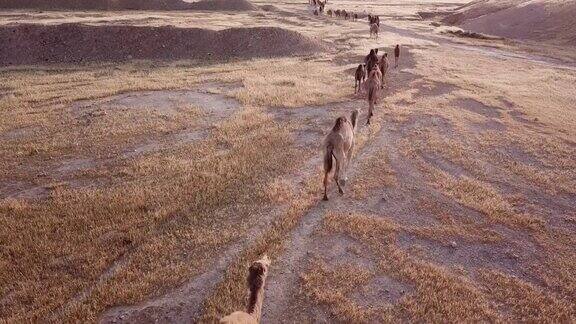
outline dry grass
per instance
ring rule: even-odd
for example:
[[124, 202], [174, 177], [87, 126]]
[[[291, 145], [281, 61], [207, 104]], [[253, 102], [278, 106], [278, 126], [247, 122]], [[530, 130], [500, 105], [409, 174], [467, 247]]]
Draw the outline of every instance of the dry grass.
[[351, 300], [350, 295], [361, 286], [367, 284], [374, 274], [369, 271], [354, 265], [344, 265], [332, 267], [320, 261], [315, 261], [310, 266], [310, 270], [301, 276], [302, 284], [305, 293], [307, 297], [322, 305], [326, 305], [333, 316], [340, 321], [358, 323], [364, 323], [368, 322], [374, 311], [361, 306]]
[[511, 204], [507, 201], [492, 187], [486, 183], [466, 176], [455, 178], [446, 173], [436, 169], [431, 169], [430, 172], [433, 176], [434, 183], [442, 190], [462, 204], [476, 210], [480, 211], [492, 221], [514, 226], [518, 226], [524, 228], [537, 229], [543, 226], [543, 220], [534, 216], [523, 214], [516, 212]]
[[385, 218], [379, 218], [358, 214], [349, 215], [337, 214], [327, 214], [325, 220], [325, 228], [332, 233], [344, 233], [360, 241], [380, 258], [378, 262], [378, 271], [375, 275], [387, 275], [413, 286], [414, 290], [401, 298], [398, 303], [379, 310], [380, 320], [389, 322], [399, 318], [411, 319], [409, 321], [447, 321], [451, 322], [468, 321], [497, 320], [498, 316], [491, 310], [487, 301], [475, 285], [466, 278], [451, 273], [444, 268], [425, 261], [419, 260], [396, 246], [396, 235], [403, 228]]
[[[114, 260], [123, 257], [128, 259], [108, 281], [99, 285], [88, 299], [72, 304], [66, 318], [93, 318], [107, 305], [114, 303], [131, 303], [142, 299], [151, 293], [179, 283], [182, 279], [194, 274], [202, 263], [215, 249], [240, 237], [253, 211], [249, 204], [264, 204], [269, 200], [256, 189], [267, 183], [269, 176], [291, 170], [298, 164], [294, 150], [290, 150], [290, 137], [287, 132], [256, 111], [248, 110], [219, 126], [211, 138], [204, 143], [170, 154], [154, 155], [135, 160], [128, 168], [136, 180], [108, 188], [77, 190], [64, 190], [57, 192], [47, 201], [29, 202], [14, 209], [14, 202], [2, 202], [3, 240], [6, 244], [4, 252], [17, 266], [4, 269], [4, 287], [13, 293], [4, 309], [15, 319], [38, 318], [50, 310], [62, 305], [79, 291], [88, 288]], [[214, 154], [217, 142], [226, 142], [230, 150], [223, 154]], [[239, 199], [247, 205], [238, 205], [233, 216], [225, 208]], [[37, 305], [35, 313], [28, 312], [27, 303]], [[190, 160], [189, 156], [202, 156], [203, 161]], [[45, 266], [55, 263], [52, 271], [46, 272]], [[12, 286], [18, 282], [28, 282], [23, 286]]]
[[231, 82], [242, 82], [242, 87], [228, 94], [247, 105], [281, 107], [299, 107], [307, 105], [320, 105], [343, 100], [351, 96], [352, 90], [349, 86], [349, 82], [344, 75], [340, 73], [338, 68], [324, 63], [284, 59], [265, 62], [241, 63], [229, 70], [224, 76], [215, 77], [211, 74], [215, 70], [205, 70], [206, 75], [201, 78], [201, 82], [212, 82], [216, 81]]
[[[295, 147], [291, 133], [300, 129], [300, 119], [277, 125], [264, 108], [308, 106], [348, 100], [353, 92], [351, 77], [342, 72], [354, 65], [336, 66], [330, 61], [364, 55], [373, 44], [361, 35], [366, 26], [288, 16], [280, 18], [264, 12], [262, 19], [251, 14], [223, 15], [165, 13], [87, 16], [83, 13], [63, 13], [62, 19], [95, 23], [158, 25], [170, 23], [180, 26], [211, 25], [214, 30], [244, 25], [257, 19], [261, 24], [288, 26], [306, 35], [322, 37], [340, 51], [337, 58], [325, 57], [249, 60], [212, 65], [196, 62], [143, 62], [75, 66], [0, 68], [0, 183], [41, 190], [41, 199], [12, 198], [0, 200], [0, 316], [3, 321], [94, 321], [103, 310], [114, 305], [136, 303], [173, 289], [211, 265], [231, 244], [241, 243], [240, 251], [203, 305], [202, 321], [214, 322], [222, 315], [242, 308], [245, 298], [246, 266], [265, 252], [280, 259], [288, 238], [303, 216], [318, 203], [321, 181], [320, 166], [302, 175], [301, 165], [318, 153]], [[337, 320], [357, 322], [460, 322], [539, 321], [568, 322], [576, 318], [573, 296], [576, 292], [576, 258], [572, 230], [557, 228], [545, 212], [528, 212], [516, 203], [523, 200], [538, 205], [522, 188], [570, 197], [575, 194], [574, 153], [576, 118], [572, 106], [576, 73], [442, 46], [414, 49], [416, 68], [404, 70], [414, 74], [418, 82], [391, 85], [400, 89], [384, 99], [372, 126], [358, 132], [358, 152], [385, 128], [405, 141], [389, 143], [424, 176], [422, 185], [485, 217], [472, 222], [423, 196], [417, 208], [428, 212], [434, 225], [403, 225], [391, 215], [327, 212], [322, 225], [327, 235], [348, 235], [376, 257], [376, 268], [368, 270], [349, 265], [333, 267], [330, 260], [317, 260], [302, 277], [302, 287], [308, 298], [328, 309]], [[153, 106], [138, 110], [70, 108], [70, 103], [141, 90], [191, 89], [200, 86], [238, 100], [242, 106], [232, 117], [208, 122], [201, 107], [183, 105], [168, 113]], [[438, 250], [455, 240], [462, 246], [482, 244], [498, 247], [519, 243], [535, 247], [535, 255], [520, 260], [532, 281], [492, 269], [447, 267], [398, 243], [401, 235], [422, 239]], [[376, 146], [358, 162], [358, 172], [351, 182], [354, 201], [368, 201], [372, 193], [406, 185], [392, 170], [389, 153]], [[374, 308], [360, 306], [349, 295], [377, 276], [387, 276], [410, 287], [399, 300]], [[500, 117], [489, 117], [463, 109], [451, 100], [470, 97], [498, 111]], [[431, 45], [429, 41], [385, 31], [382, 44]], [[206, 136], [190, 144], [173, 140], [174, 133], [203, 130]], [[506, 127], [503, 131], [474, 129], [471, 125], [496, 119]], [[436, 96], [419, 94], [418, 88], [433, 91], [437, 81], [456, 88]], [[146, 153], [124, 156], [128, 152], [153, 140], [159, 147]], [[65, 172], [58, 169], [77, 159], [88, 160], [89, 166]], [[54, 17], [24, 14], [22, 19], [58, 22]], [[458, 172], [448, 172], [429, 158], [445, 161]], [[409, 10], [373, 4], [368, 9]], [[246, 233], [253, 228], [261, 228], [253, 241]], [[300, 9], [300, 4], [278, 4], [285, 9]], [[413, 28], [414, 22], [394, 21], [399, 26]], [[512, 146], [527, 154], [515, 156]], [[304, 181], [295, 185], [293, 175]], [[509, 110], [520, 111], [520, 119]]]
[[[175, 286], [198, 272], [216, 251], [241, 238], [249, 227], [261, 217], [254, 205], [264, 209], [281, 201], [291, 204], [296, 199], [278, 175], [294, 171], [311, 152], [296, 152], [290, 132], [297, 124], [278, 125], [260, 109], [249, 105], [228, 119], [216, 123], [205, 138], [190, 144], [173, 143], [165, 136], [184, 129], [194, 129], [200, 126], [206, 115], [197, 107], [182, 106], [169, 113], [155, 109], [102, 109], [90, 112], [88, 125], [83, 122], [84, 115], [68, 107], [68, 103], [82, 99], [92, 99], [130, 91], [190, 88], [204, 82], [223, 82], [246, 85], [241, 90], [226, 93], [244, 102], [264, 106], [319, 104], [338, 99], [346, 94], [338, 89], [341, 76], [332, 73], [330, 79], [302, 71], [331, 68], [325, 63], [302, 62], [296, 59], [250, 61], [202, 67], [192, 62], [153, 65], [145, 62], [115, 66], [100, 65], [66, 68], [48, 68], [38, 73], [32, 69], [3, 69], [1, 77], [6, 87], [0, 123], [3, 132], [33, 126], [32, 136], [5, 141], [1, 145], [3, 170], [13, 169], [17, 172], [2, 175], [2, 181], [24, 181], [50, 187], [48, 200], [5, 199], [0, 204], [1, 238], [4, 243], [1, 284], [5, 297], [0, 308], [3, 319], [10, 320], [37, 320], [56, 310], [55, 318], [71, 320], [93, 320], [108, 305], [134, 303]], [[97, 164], [73, 173], [90, 183], [89, 187], [56, 186], [52, 179], [34, 179], [48, 161], [60, 161], [69, 156], [85, 156]], [[161, 146], [157, 150], [130, 157], [122, 157], [121, 153], [151, 138], [160, 139]], [[331, 88], [334, 96], [319, 96]], [[108, 272], [109, 279], [100, 280], [101, 275]]]
[[373, 190], [385, 187], [392, 187], [396, 185], [396, 180], [394, 172], [389, 165], [389, 159], [386, 150], [381, 150], [372, 156], [359, 162], [357, 167], [355, 169], [359, 170], [359, 176], [355, 177], [350, 189], [353, 198], [358, 200], [367, 198], [371, 194]]
[[[296, 191], [294, 198], [287, 207], [287, 211], [276, 220], [255, 242], [245, 249], [243, 253], [228, 267], [223, 279], [217, 286], [215, 290], [209, 298], [205, 301], [203, 315], [201, 319], [202, 322], [214, 322], [224, 315], [244, 307], [244, 302], [246, 299], [246, 289], [244, 281], [246, 274], [246, 266], [256, 258], [265, 252], [275, 258], [281, 253], [283, 245], [287, 235], [294, 229], [301, 217], [318, 200], [318, 193], [321, 189], [320, 182], [315, 179], [306, 182], [302, 188]], [[319, 171], [315, 177], [320, 178]]]
[[479, 275], [481, 279], [487, 287], [486, 291], [498, 304], [500, 309], [505, 312], [510, 313], [508, 320], [527, 322], [570, 322], [574, 317], [575, 310], [574, 305], [567, 300], [560, 300], [552, 295], [544, 293], [537, 288], [530, 284], [518, 279], [496, 271], [487, 270]]

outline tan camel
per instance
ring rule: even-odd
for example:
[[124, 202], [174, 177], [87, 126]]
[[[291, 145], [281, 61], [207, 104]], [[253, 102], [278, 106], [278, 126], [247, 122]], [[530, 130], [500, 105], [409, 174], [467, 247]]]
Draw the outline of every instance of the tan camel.
[[249, 295], [248, 304], [246, 312], [242, 311], [237, 311], [221, 319], [219, 323], [234, 324], [258, 324], [260, 321], [262, 313], [262, 308], [264, 296], [264, 286], [268, 273], [268, 269], [271, 262], [267, 255], [265, 255], [259, 260], [254, 262], [250, 267], [247, 282], [249, 289]]
[[379, 65], [377, 63], [368, 73], [368, 77], [365, 83], [366, 90], [368, 94], [367, 99], [368, 99], [369, 107], [368, 115], [367, 124], [370, 124], [370, 120], [373, 115], [374, 106], [377, 104], [377, 100], [379, 95], [379, 91], [381, 87], [381, 82], [382, 76]]
[[333, 165], [333, 158], [336, 163], [334, 174], [334, 179], [341, 195], [344, 193], [342, 188], [345, 184], [347, 179], [346, 172], [352, 156], [354, 145], [354, 136], [357, 124], [358, 115], [358, 111], [354, 110], [349, 118], [342, 116], [337, 119], [331, 131], [326, 138], [324, 146], [325, 150], [324, 159], [324, 195], [323, 200], [328, 201], [327, 193], [328, 177]]
[[389, 67], [388, 57], [387, 53], [384, 53], [380, 60], [379, 64], [381, 73], [381, 88], [383, 88], [385, 83], [386, 74]]
[[372, 23], [371, 25], [370, 23], [370, 37], [375, 36], [373, 37], [378, 38], [379, 28], [377, 24], [376, 23]]

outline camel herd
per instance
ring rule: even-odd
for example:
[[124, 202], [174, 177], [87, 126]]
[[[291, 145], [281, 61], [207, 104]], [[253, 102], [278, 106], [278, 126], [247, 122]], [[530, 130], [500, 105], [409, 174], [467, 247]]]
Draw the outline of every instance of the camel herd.
[[[334, 168], [334, 179], [340, 194], [344, 194], [344, 189], [347, 179], [347, 171], [353, 154], [355, 133], [358, 125], [359, 110], [354, 110], [349, 117], [343, 116], [337, 118], [334, 125], [324, 141], [324, 155], [323, 159], [324, 171], [323, 183], [324, 187], [324, 193], [323, 200], [328, 201], [327, 189], [330, 174]], [[364, 63], [359, 64], [355, 72], [355, 94], [365, 92], [368, 104], [367, 126], [374, 114], [374, 109], [380, 95], [380, 90], [384, 88], [387, 72], [390, 66], [386, 51], [380, 58], [378, 54], [379, 48], [373, 48], [364, 59]], [[235, 324], [258, 324], [261, 318], [264, 293], [264, 286], [271, 260], [265, 255], [259, 260], [254, 262], [250, 267], [247, 282], [249, 289], [249, 296], [246, 311], [237, 311], [221, 319], [220, 323]], [[370, 28], [370, 36], [378, 37], [380, 22], [379, 16], [367, 15]], [[345, 10], [334, 10], [328, 9], [327, 15], [354, 20], [358, 20], [358, 14], [350, 13]], [[327, 0], [310, 0], [309, 4], [314, 8], [313, 12], [316, 16], [323, 12]], [[398, 68], [400, 53], [400, 46], [396, 45], [394, 49], [394, 67]]]
[[[346, 20], [357, 21], [359, 17], [359, 13], [349, 12], [344, 9], [335, 9], [337, 10], [327, 9], [326, 14], [331, 17], [342, 18]], [[323, 14], [326, 6], [327, 0], [309, 0], [309, 6], [313, 14], [317, 16]], [[367, 15], [368, 21], [370, 28], [370, 35], [377, 38], [379, 30], [380, 24], [380, 17], [377, 15], [371, 15]]]

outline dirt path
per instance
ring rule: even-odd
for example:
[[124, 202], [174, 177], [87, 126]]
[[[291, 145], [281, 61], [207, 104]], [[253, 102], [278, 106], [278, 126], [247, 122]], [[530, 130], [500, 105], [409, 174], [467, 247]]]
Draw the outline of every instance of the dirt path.
[[[294, 307], [295, 303], [294, 297], [298, 295], [300, 276], [305, 269], [314, 252], [323, 253], [323, 248], [330, 249], [332, 244], [344, 247], [347, 243], [344, 238], [337, 242], [332, 241], [328, 242], [318, 237], [317, 232], [325, 214], [329, 212], [340, 212], [344, 213], [355, 210], [368, 208], [351, 199], [347, 195], [341, 196], [333, 189], [328, 193], [331, 198], [328, 202], [320, 201], [302, 218], [298, 226], [292, 233], [286, 244], [284, 253], [273, 267], [267, 287], [267, 302], [264, 307], [263, 322], [270, 323], [292, 322], [287, 316]], [[404, 161], [400, 161], [392, 142], [396, 142], [398, 138], [391, 138], [388, 129], [391, 125], [386, 125], [376, 134], [371, 136], [368, 143], [362, 148], [360, 152], [356, 152], [348, 174], [351, 183], [347, 185], [352, 187], [358, 172], [358, 165], [364, 161], [370, 159], [380, 151], [385, 150], [394, 156], [393, 164], [397, 172], [402, 174], [406, 182], [402, 187], [416, 188], [422, 181], [413, 181], [414, 175]], [[389, 87], [384, 92], [388, 94], [403, 90], [410, 80], [414, 78], [413, 74], [391, 69], [388, 78]], [[390, 200], [404, 202], [401, 207], [393, 203], [397, 210], [404, 209], [412, 203], [410, 191], [399, 194], [395, 189], [393, 192], [383, 193], [383, 197], [387, 195]], [[369, 126], [364, 125], [366, 115], [361, 113], [358, 133], [370, 133]], [[414, 62], [407, 48], [404, 68], [410, 68], [414, 66]], [[351, 102], [348, 110], [365, 106], [365, 100]], [[382, 105], [377, 110], [387, 109]], [[323, 317], [315, 320], [326, 321]], [[324, 250], [328, 256], [332, 254]]]

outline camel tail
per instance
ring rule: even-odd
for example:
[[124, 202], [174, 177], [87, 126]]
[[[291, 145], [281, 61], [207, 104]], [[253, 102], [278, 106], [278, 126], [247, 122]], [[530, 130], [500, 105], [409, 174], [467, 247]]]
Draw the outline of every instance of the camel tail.
[[324, 157], [324, 169], [326, 173], [328, 173], [332, 170], [333, 166], [333, 160], [332, 158], [334, 154], [333, 153], [333, 145], [334, 144], [330, 143], [326, 146], [326, 151]]
[[358, 117], [358, 110], [354, 110], [351, 115], [351, 121], [353, 128], [353, 129], [357, 129], [356, 128]]

